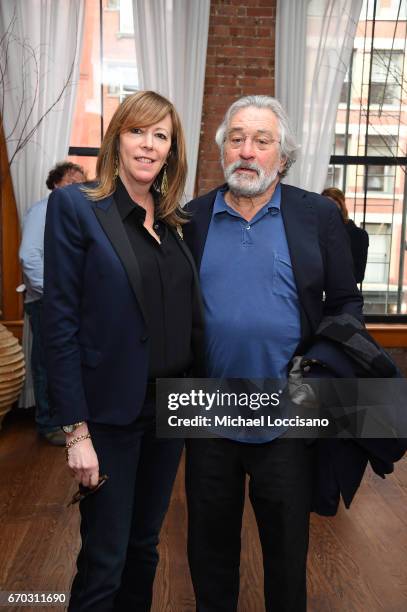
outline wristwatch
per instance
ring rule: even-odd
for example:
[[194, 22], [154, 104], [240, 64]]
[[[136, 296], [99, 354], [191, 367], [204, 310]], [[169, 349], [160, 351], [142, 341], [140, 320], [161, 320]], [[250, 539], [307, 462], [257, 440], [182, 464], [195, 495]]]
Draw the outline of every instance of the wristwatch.
[[63, 425], [62, 427], [62, 431], [63, 429], [64, 433], [69, 434], [73, 433], [75, 430], [75, 429], [84, 424], [84, 421], [80, 421], [82, 422], [77, 422], [73, 424], [67, 425]]

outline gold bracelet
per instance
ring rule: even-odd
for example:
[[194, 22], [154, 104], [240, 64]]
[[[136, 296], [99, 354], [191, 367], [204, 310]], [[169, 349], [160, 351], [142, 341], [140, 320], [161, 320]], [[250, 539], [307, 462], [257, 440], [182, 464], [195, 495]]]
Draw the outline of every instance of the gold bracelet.
[[90, 439], [91, 437], [90, 433], [86, 433], [88, 434], [83, 434], [76, 437], [71, 440], [67, 443], [66, 442], [65, 449], [66, 459], [68, 462], [69, 456], [69, 449], [77, 443], [81, 441], [86, 439]]

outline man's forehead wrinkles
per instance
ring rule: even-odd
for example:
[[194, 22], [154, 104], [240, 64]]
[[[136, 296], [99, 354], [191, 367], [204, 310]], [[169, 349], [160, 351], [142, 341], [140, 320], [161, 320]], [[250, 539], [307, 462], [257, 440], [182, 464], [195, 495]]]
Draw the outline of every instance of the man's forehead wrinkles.
[[270, 131], [274, 131], [278, 129], [278, 123], [274, 116], [270, 115], [264, 116], [264, 115], [249, 117], [251, 116], [240, 116], [242, 115], [232, 117], [229, 123], [228, 127], [229, 131], [232, 130], [237, 130], [252, 129], [257, 131], [261, 130]]
[[[274, 132], [270, 129], [262, 128], [258, 128], [253, 131], [256, 133], [267, 134], [271, 134], [270, 135]], [[245, 131], [245, 128], [240, 126], [231, 126], [229, 130], [229, 132], [237, 132], [235, 131], [241, 132]]]

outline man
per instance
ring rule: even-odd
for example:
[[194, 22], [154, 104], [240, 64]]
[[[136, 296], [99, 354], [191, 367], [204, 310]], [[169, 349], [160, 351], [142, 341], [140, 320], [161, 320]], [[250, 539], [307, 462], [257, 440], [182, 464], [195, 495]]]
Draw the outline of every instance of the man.
[[[35, 416], [38, 432], [51, 444], [61, 446], [65, 445], [65, 436], [60, 427], [53, 424], [49, 411], [47, 392], [47, 383], [44, 359], [43, 345], [41, 337], [42, 317], [43, 273], [44, 264], [43, 255], [44, 234], [46, 213], [48, 200], [48, 196], [30, 207], [26, 214], [23, 222], [22, 241], [20, 246], [19, 255], [23, 271], [26, 290], [24, 307], [29, 319], [32, 332], [32, 340], [31, 363], [36, 409]], [[85, 181], [86, 177], [82, 167], [71, 162], [61, 162], [50, 170], [46, 182], [48, 189], [53, 190], [74, 183], [80, 183]]]
[[[199, 267], [206, 319], [206, 343], [208, 376], [220, 378], [286, 378], [292, 357], [306, 351], [323, 316], [348, 312], [360, 319], [362, 303], [352, 272], [351, 257], [340, 215], [335, 205], [324, 197], [279, 183], [295, 159], [296, 146], [284, 111], [278, 101], [268, 96], [248, 96], [236, 101], [229, 109], [216, 135], [226, 184], [190, 202], [187, 208], [191, 214], [191, 222], [184, 227], [184, 235]], [[189, 517], [189, 561], [199, 612], [231, 612], [236, 611], [239, 589], [240, 535], [244, 502], [246, 473], [250, 476], [249, 495], [256, 516], [263, 553], [265, 602], [267, 612], [302, 612], [306, 610], [306, 566], [313, 471], [314, 446], [301, 439], [281, 439], [281, 431], [265, 442], [218, 438], [187, 441], [187, 470], [186, 477]]]

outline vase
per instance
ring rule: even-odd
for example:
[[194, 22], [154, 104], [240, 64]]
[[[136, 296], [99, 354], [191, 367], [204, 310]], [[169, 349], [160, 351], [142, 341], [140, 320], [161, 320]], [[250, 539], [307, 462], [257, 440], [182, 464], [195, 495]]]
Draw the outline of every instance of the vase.
[[23, 386], [25, 378], [25, 361], [23, 351], [17, 339], [5, 326], [0, 323], [0, 429], [5, 416], [19, 396]]

